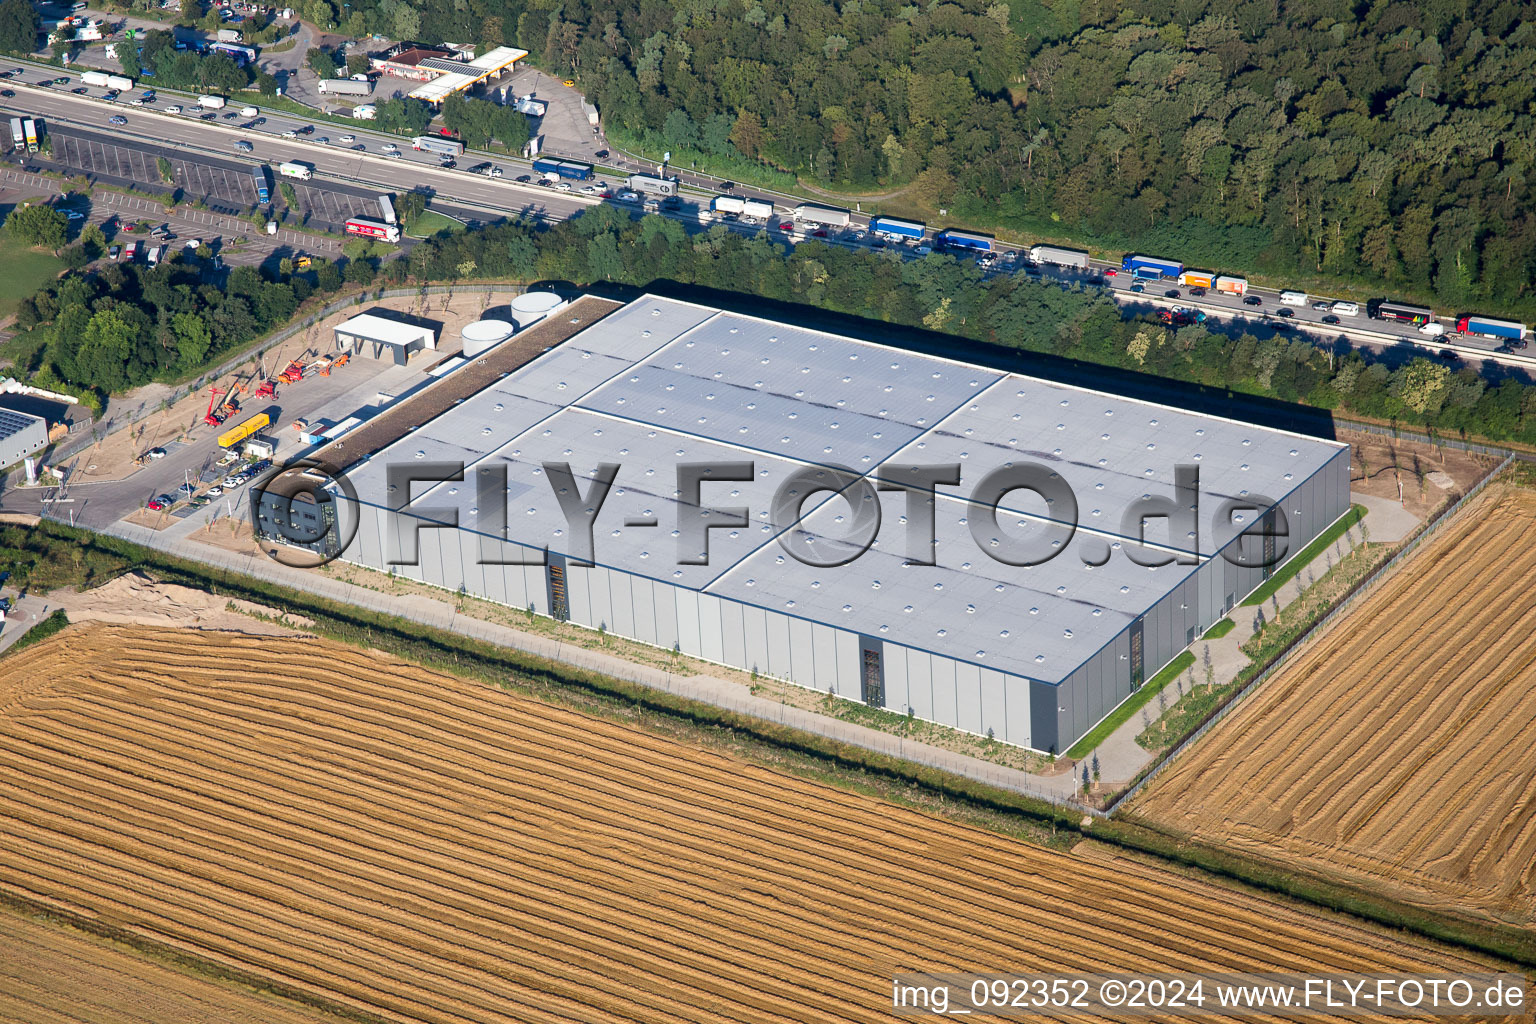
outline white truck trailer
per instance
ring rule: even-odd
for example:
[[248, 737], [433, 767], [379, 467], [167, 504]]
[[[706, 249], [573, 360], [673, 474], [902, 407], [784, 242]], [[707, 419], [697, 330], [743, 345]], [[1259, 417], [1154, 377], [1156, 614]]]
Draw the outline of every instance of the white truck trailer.
[[305, 163], [294, 161], [289, 161], [279, 164], [279, 172], [282, 177], [303, 180], [311, 180], [313, 173], [313, 167]]
[[200, 95], [197, 102], [199, 107], [210, 110], [217, 110], [222, 109], [226, 106], [227, 102], [225, 97], [214, 95]]
[[811, 204], [802, 204], [793, 210], [792, 214], [794, 221], [830, 227], [845, 228], [851, 223], [851, 212], [845, 209]]
[[1046, 264], [1083, 270], [1089, 269], [1089, 253], [1046, 245], [1036, 245], [1029, 250], [1029, 259], [1036, 264]]

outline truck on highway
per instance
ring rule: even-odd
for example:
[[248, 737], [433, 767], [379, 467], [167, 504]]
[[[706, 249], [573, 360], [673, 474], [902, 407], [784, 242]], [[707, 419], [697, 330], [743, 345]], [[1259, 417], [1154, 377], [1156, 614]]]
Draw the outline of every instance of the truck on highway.
[[10, 126], [13, 148], [18, 151], [25, 149], [26, 145], [26, 139], [22, 119], [18, 117], [12, 117], [10, 120]]
[[1245, 278], [1227, 275], [1218, 275], [1213, 282], [1216, 292], [1238, 296], [1246, 294], [1248, 284]]
[[630, 174], [627, 179], [628, 188], [639, 193], [663, 197], [672, 197], [677, 195], [679, 183], [678, 179], [646, 174]]
[[197, 102], [199, 107], [210, 110], [218, 110], [224, 108], [227, 102], [225, 97], [214, 95], [199, 95]]
[[279, 164], [279, 172], [281, 176], [301, 180], [310, 180], [313, 175], [313, 169], [311, 165], [296, 161], [286, 161]]
[[435, 153], [442, 157], [456, 158], [463, 155], [465, 148], [463, 143], [455, 139], [445, 138], [437, 136], [418, 136], [412, 139], [412, 146], [415, 150]]
[[934, 239], [934, 248], [940, 251], [951, 249], [978, 252], [993, 252], [996, 246], [995, 240], [987, 236], [952, 230], [941, 231]]
[[1497, 320], [1485, 317], [1469, 315], [1461, 315], [1456, 322], [1456, 331], [1461, 334], [1519, 342], [1526, 340], [1527, 326], [1518, 322]]
[[1121, 270], [1130, 273], [1135, 277], [1150, 278], [1178, 278], [1184, 269], [1183, 263], [1138, 255], [1128, 255], [1123, 258]]
[[1038, 245], [1031, 248], [1028, 252], [1029, 259], [1036, 264], [1048, 264], [1084, 270], [1089, 269], [1089, 255], [1085, 252], [1051, 246]]
[[1215, 275], [1211, 272], [1186, 269], [1178, 275], [1179, 284], [1188, 287], [1208, 288], [1212, 287]]
[[39, 147], [39, 135], [36, 126], [35, 120], [31, 118], [25, 118], [23, 121], [23, 129], [27, 150], [34, 153], [38, 151]]
[[319, 83], [319, 93], [327, 95], [337, 95], [366, 96], [371, 95], [374, 87], [371, 81], [359, 81], [348, 78], [339, 78], [335, 79], [321, 79]]
[[81, 84], [88, 86], [109, 89], [113, 89], [123, 92], [131, 90], [134, 85], [134, 79], [120, 75], [115, 75], [99, 71], [86, 71], [81, 76]]
[[550, 157], [539, 157], [532, 162], [532, 169], [546, 178], [564, 178], [574, 180], [588, 180], [591, 176], [594, 167], [590, 164]]
[[711, 210], [717, 214], [732, 214], [764, 220], [773, 216], [774, 208], [772, 202], [727, 195], [718, 195], [711, 200]]
[[218, 436], [217, 441], [218, 446], [225, 449], [231, 448], [268, 426], [271, 421], [268, 413], [260, 413], [243, 422]]
[[875, 217], [870, 220], [869, 231], [874, 234], [894, 238], [920, 240], [927, 234], [926, 225], [922, 223], [907, 221], [889, 217]]
[[796, 207], [791, 213], [794, 221], [829, 227], [846, 228], [851, 221], [851, 212], [845, 209], [813, 204], [803, 204]]

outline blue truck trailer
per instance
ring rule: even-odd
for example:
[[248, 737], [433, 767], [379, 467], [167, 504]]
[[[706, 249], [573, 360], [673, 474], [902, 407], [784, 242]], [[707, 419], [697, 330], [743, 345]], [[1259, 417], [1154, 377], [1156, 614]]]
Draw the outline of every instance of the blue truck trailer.
[[1460, 333], [1478, 336], [1503, 339], [1511, 341], [1524, 341], [1528, 330], [1523, 323], [1498, 320], [1477, 316], [1465, 315], [1458, 318], [1456, 330]]
[[922, 239], [926, 234], [926, 227], [923, 223], [912, 222], [886, 217], [876, 217], [871, 219], [869, 229], [871, 233], [905, 238]]
[[537, 173], [575, 180], [587, 180], [592, 176], [593, 168], [591, 164], [548, 157], [539, 157], [532, 162], [532, 169]]
[[1182, 263], [1137, 255], [1129, 255], [1123, 258], [1121, 270], [1138, 277], [1159, 278], [1177, 278], [1185, 271]]
[[950, 230], [945, 230], [935, 237], [935, 247], [942, 249], [962, 249], [983, 252], [990, 252], [994, 250], [995, 240], [985, 236], [959, 232]]

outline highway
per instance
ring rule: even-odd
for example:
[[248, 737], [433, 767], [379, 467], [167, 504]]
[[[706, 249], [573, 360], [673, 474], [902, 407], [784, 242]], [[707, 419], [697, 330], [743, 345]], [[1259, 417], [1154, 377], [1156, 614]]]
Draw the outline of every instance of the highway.
[[[0, 69], [21, 68], [20, 73], [2, 84], [17, 93], [0, 101], [7, 114], [29, 114], [133, 138], [178, 152], [273, 164], [296, 160], [314, 165], [316, 177], [393, 192], [425, 187], [441, 201], [494, 216], [525, 215], [558, 222], [606, 199], [579, 190], [594, 183], [570, 183], [570, 192], [515, 179], [521, 175], [534, 179], [529, 161], [468, 152], [454, 169], [443, 169], [434, 153], [416, 152], [400, 137], [261, 108], [258, 118], [241, 117], [244, 101], [231, 100], [227, 108], [210, 113], [196, 109], [194, 98], [162, 91], [155, 106], [135, 107], [122, 102], [140, 94], [141, 87], [113, 102], [103, 100], [105, 90], [92, 88], [79, 95], [79, 76], [57, 68], [0, 60]], [[1453, 335], [1449, 317], [1439, 318], [1448, 333], [1440, 337], [1425, 336], [1410, 325], [1367, 319], [1363, 312], [1333, 325], [1321, 322], [1327, 311], [1280, 305], [1277, 291], [1250, 286], [1248, 294], [1262, 303], [1245, 305], [1241, 298], [1213, 293], [1196, 297], [1173, 282], [1137, 281], [1119, 271], [1119, 264], [1095, 259], [1088, 273], [1046, 266], [1031, 269], [1044, 278], [1101, 286], [1122, 305], [1149, 308], [1191, 308], [1206, 312], [1212, 329], [1281, 333], [1323, 344], [1338, 342], [1382, 350], [1413, 348], [1432, 357], [1439, 352], [1526, 370], [1536, 369], [1536, 355], [1497, 351], [1498, 341]], [[712, 192], [684, 184], [679, 206], [667, 213], [696, 230], [711, 223], [708, 212]], [[866, 217], [857, 216], [847, 232], [827, 231], [826, 242], [854, 248], [869, 246]], [[1021, 248], [998, 243], [1002, 258], [991, 273], [1009, 273], [1027, 266]], [[501, 179], [468, 172], [466, 168], [487, 160], [505, 171]], [[805, 231], [782, 232], [770, 222], [770, 234], [789, 245], [806, 239]], [[593, 180], [615, 187], [624, 181], [620, 171]], [[313, 125], [313, 134], [285, 140], [282, 133]], [[69, 83], [40, 89], [38, 82], [68, 76]], [[738, 189], [734, 195], [776, 198], [747, 189]], [[185, 112], [176, 116], [163, 111], [178, 102]], [[913, 259], [913, 246], [891, 246]], [[398, 156], [386, 156], [386, 145], [398, 146]], [[111, 125], [113, 115], [127, 119], [125, 126]], [[730, 224], [733, 230], [752, 232], [746, 225]], [[237, 148], [236, 142], [250, 143], [250, 152]], [[1294, 315], [1283, 320], [1276, 315], [1283, 309]]]

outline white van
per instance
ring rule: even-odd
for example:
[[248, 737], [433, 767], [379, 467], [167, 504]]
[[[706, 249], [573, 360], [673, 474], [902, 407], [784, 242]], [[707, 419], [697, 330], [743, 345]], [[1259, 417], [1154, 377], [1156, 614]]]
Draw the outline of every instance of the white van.
[[1291, 291], [1282, 291], [1279, 295], [1279, 300], [1281, 304], [1296, 306], [1305, 306], [1308, 301], [1308, 296], [1305, 292]]
[[244, 106], [240, 112], [241, 117], [254, 117], [259, 115], [259, 109], [254, 106]]
[[1441, 324], [1437, 322], [1431, 322], [1423, 325], [1418, 328], [1419, 333], [1429, 336], [1436, 337], [1445, 335], [1445, 327]]
[[1335, 314], [1346, 316], [1354, 316], [1359, 314], [1359, 307], [1357, 303], [1348, 301], [1337, 301], [1332, 304], [1331, 311]]

